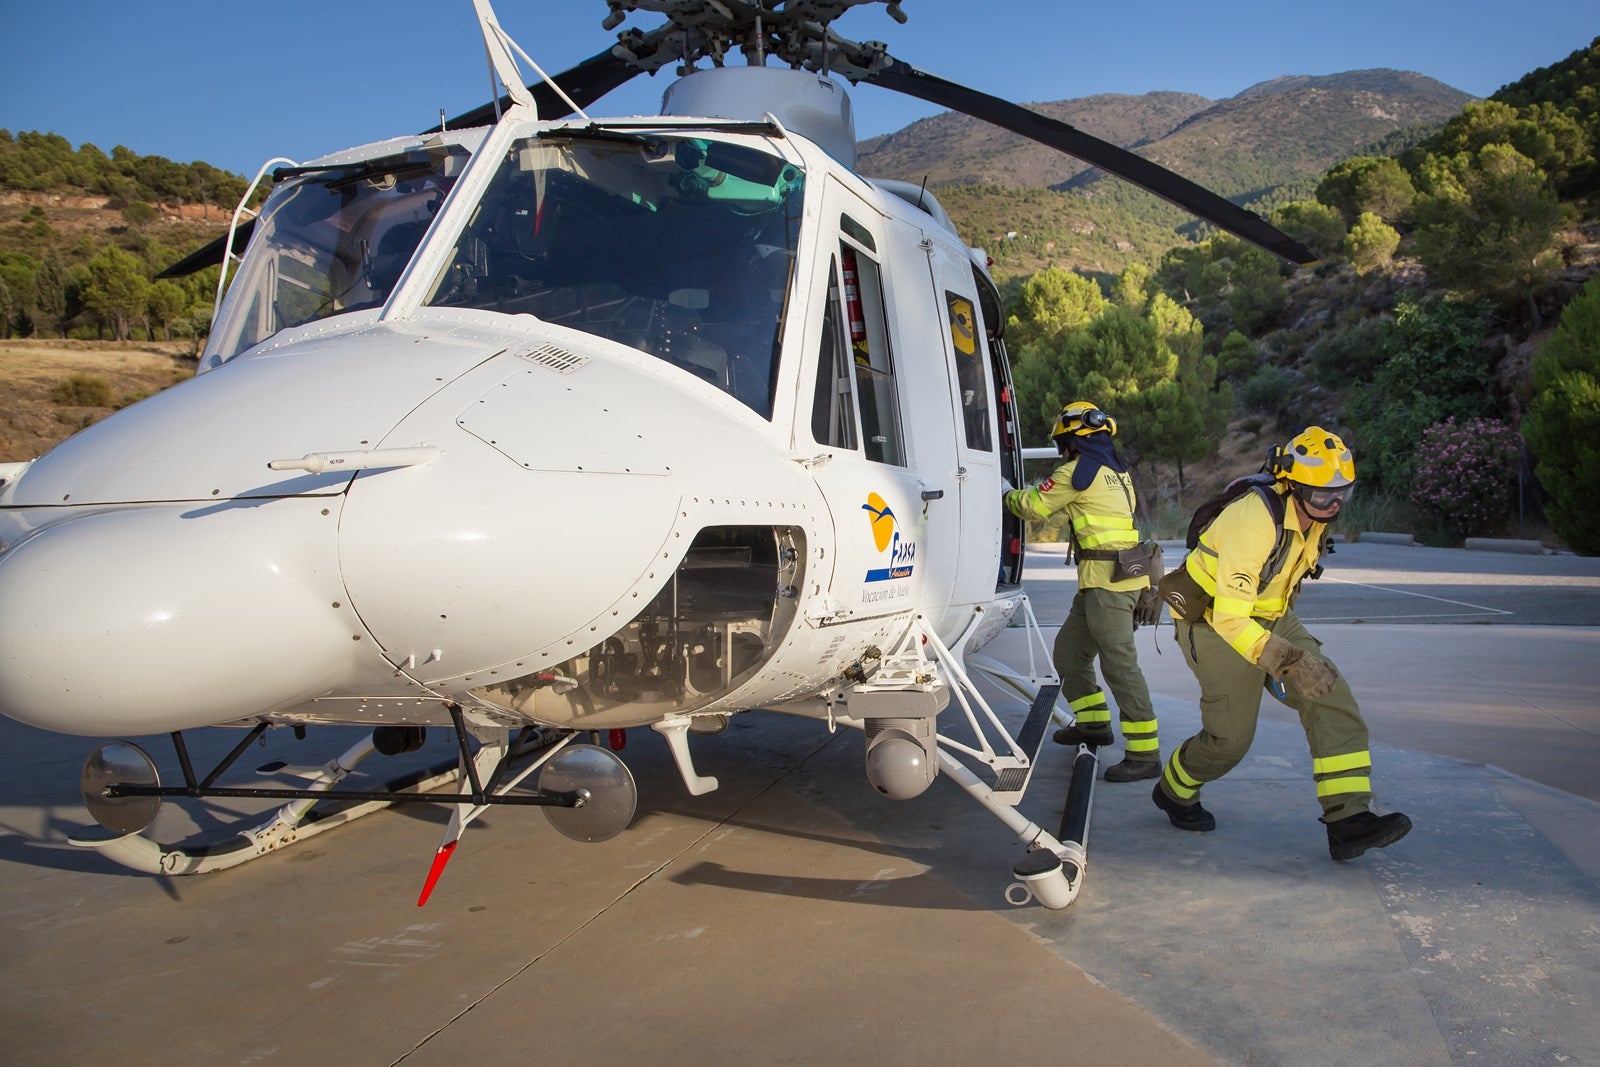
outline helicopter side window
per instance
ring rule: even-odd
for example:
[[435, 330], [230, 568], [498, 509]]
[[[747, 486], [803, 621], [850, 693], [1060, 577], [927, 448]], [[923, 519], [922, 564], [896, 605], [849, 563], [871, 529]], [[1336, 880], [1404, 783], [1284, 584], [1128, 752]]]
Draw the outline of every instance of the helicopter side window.
[[863, 444], [867, 458], [883, 463], [904, 466], [905, 458], [891, 352], [889, 346], [880, 271], [877, 263], [848, 242], [841, 242], [840, 265], [850, 349], [855, 368], [856, 385], [860, 398]]
[[985, 377], [984, 357], [974, 305], [971, 299], [947, 290], [945, 297], [954, 350], [962, 418], [967, 446], [972, 450], [990, 452], [994, 450], [990, 426], [990, 396]]
[[[841, 334], [838, 310], [839, 289], [830, 286], [829, 299], [824, 302], [824, 317], [812, 416], [812, 435], [819, 444], [852, 450], [856, 449], [856, 439], [851, 366]], [[830, 265], [830, 278], [835, 277], [837, 264], [835, 260]]]
[[529, 315], [637, 349], [735, 397], [766, 419], [772, 416], [778, 354], [802, 206], [804, 174], [775, 155], [741, 144], [583, 128], [543, 132], [513, 144], [427, 299], [427, 304]]

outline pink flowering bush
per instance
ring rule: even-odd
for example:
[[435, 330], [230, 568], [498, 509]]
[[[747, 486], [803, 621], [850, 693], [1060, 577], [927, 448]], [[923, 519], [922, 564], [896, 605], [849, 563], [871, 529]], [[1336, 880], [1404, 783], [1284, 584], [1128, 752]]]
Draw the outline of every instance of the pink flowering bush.
[[1415, 457], [1411, 494], [1412, 502], [1433, 512], [1458, 534], [1468, 536], [1499, 530], [1505, 526], [1511, 513], [1512, 499], [1521, 462], [1522, 442], [1519, 434], [1508, 425], [1493, 419], [1473, 418], [1457, 422], [1453, 417], [1424, 429]]

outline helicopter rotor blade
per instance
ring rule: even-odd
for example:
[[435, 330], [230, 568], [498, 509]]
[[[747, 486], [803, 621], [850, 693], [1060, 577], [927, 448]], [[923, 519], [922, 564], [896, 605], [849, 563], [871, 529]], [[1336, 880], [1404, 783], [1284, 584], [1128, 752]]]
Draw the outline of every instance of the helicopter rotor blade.
[[[228, 237], [224, 234], [179, 260], [154, 276], [154, 280], [183, 277], [222, 263]], [[252, 233], [256, 220], [252, 218], [242, 221], [234, 232], [232, 250], [235, 255], [242, 255]]]
[[[627, 82], [642, 71], [607, 49], [552, 77], [567, 95], [582, 109]], [[551, 120], [565, 117], [573, 111], [548, 83], [541, 81], [529, 85], [540, 119]], [[496, 104], [489, 103], [447, 120], [449, 129], [492, 124], [496, 119]], [[512, 102], [507, 95], [499, 100], [499, 109], [502, 113]], [[439, 132], [440, 127], [435, 126], [423, 133]]]
[[1073, 156], [1132, 183], [1172, 203], [1199, 218], [1284, 259], [1300, 264], [1314, 262], [1316, 255], [1259, 216], [1156, 163], [1064, 123], [998, 98], [921, 71], [902, 61], [890, 58], [880, 68], [862, 74], [859, 80], [905, 94], [978, 118]]

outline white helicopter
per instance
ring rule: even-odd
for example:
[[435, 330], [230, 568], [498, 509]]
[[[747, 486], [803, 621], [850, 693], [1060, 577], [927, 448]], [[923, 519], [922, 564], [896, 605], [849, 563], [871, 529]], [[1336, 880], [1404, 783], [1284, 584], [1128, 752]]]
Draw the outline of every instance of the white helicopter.
[[[145, 751], [124, 741], [97, 747], [82, 773], [85, 804], [110, 836], [79, 841], [136, 870], [177, 875], [229, 868], [396, 801], [454, 805], [418, 902], [424, 903], [468, 823], [496, 804], [539, 805], [562, 834], [601, 841], [631, 822], [637, 795], [626, 765], [598, 739], [640, 725], [661, 733], [691, 794], [718, 787], [693, 764], [687, 741], [750, 709], [789, 713], [864, 731], [867, 780], [889, 798], [915, 798], [942, 772], [1014, 831], [1026, 849], [1008, 898], [1065, 908], [1081, 888], [1095, 754], [1082, 748], [1059, 835], [1018, 813], [1059, 688], [1021, 583], [1023, 528], [999, 506], [1003, 483], [1020, 483], [1022, 458], [996, 286], [934, 197], [913, 185], [856, 174], [850, 103], [835, 74], [963, 110], [1082, 157], [1288, 259], [1312, 257], [1262, 220], [1151, 163], [1063, 124], [916, 70], [875, 44], [844, 41], [828, 25], [860, 0], [609, 0], [608, 31], [637, 9], [668, 19], [551, 78], [504, 34], [486, 0], [473, 1], [502, 99], [426, 133], [369, 144], [307, 163], [270, 160], [272, 191], [257, 216], [173, 269], [238, 260], [195, 377], [88, 428], [34, 461], [0, 471], [0, 714], [49, 730], [88, 736], [172, 735], [185, 783], [165, 787]], [[264, 730], [324, 724], [372, 726], [371, 734], [291, 788], [223, 787], [217, 781]], [[222, 843], [179, 849], [143, 834], [167, 796], [281, 798], [286, 805]], [[428, 726], [452, 730], [459, 756], [433, 774], [369, 791], [336, 788], [369, 755], [416, 751]], [[681, 64], [659, 116], [594, 119], [583, 108], [634, 75]], [[194, 771], [182, 732], [211, 725], [245, 728], [244, 740], [207, 775]], [[1030, 669], [1020, 673], [976, 653], [1015, 618], [1028, 627]], [[1015, 737], [984, 698], [972, 671], [1031, 702]], [[518, 54], [539, 78], [525, 87]]]

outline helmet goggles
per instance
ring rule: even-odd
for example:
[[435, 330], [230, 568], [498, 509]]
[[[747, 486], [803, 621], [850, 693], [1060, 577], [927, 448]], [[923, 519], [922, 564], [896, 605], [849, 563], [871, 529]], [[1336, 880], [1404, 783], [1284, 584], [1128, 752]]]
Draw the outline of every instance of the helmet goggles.
[[1341, 486], [1318, 487], [1295, 484], [1294, 488], [1297, 496], [1314, 517], [1330, 516], [1338, 513], [1352, 498], [1355, 487], [1354, 482]]

